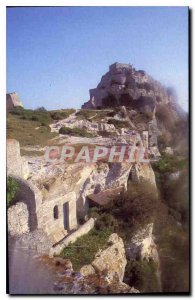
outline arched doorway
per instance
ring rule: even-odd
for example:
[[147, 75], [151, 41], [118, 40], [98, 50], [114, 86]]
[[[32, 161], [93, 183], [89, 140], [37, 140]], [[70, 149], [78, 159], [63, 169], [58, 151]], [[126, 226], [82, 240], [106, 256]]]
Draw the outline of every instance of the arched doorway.
[[22, 202], [26, 204], [28, 209], [29, 215], [29, 227], [30, 231], [33, 231], [37, 229], [38, 222], [37, 221], [36, 204], [35, 193], [27, 180], [19, 179], [20, 178], [15, 178], [15, 179], [19, 184], [19, 190], [16, 196], [16, 202]]

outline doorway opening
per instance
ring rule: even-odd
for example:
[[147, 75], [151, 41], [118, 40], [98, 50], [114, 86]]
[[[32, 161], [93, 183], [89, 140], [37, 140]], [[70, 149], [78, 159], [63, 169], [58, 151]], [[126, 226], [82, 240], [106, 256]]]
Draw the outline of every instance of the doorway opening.
[[64, 225], [64, 229], [69, 230], [69, 207], [68, 202], [67, 202], [63, 204], [63, 215]]

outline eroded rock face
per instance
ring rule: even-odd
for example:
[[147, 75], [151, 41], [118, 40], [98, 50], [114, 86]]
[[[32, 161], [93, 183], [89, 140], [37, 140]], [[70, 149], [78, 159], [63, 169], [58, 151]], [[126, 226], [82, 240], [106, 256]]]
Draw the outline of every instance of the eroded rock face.
[[64, 260], [59, 259], [61, 263], [56, 265], [56, 259], [46, 256], [42, 256], [39, 260], [45, 264], [48, 265], [50, 270], [54, 275], [55, 280], [53, 285], [53, 289], [56, 294], [94, 294], [98, 295], [103, 294], [124, 294], [139, 293], [139, 291], [132, 287], [120, 281], [118, 277], [113, 279], [111, 283], [108, 279], [104, 274], [96, 274], [92, 266], [90, 265], [83, 266], [80, 271], [81, 272], [76, 272], [71, 269], [64, 268], [63, 263], [64, 265]]
[[153, 112], [156, 103], [162, 103], [167, 104], [169, 100], [169, 96], [165, 88], [151, 77], [144, 71], [141, 70], [137, 71], [133, 66], [128, 64], [115, 63], [109, 67], [109, 71], [104, 75], [103, 75], [101, 80], [96, 89], [90, 89], [90, 100], [83, 105], [82, 108], [101, 108], [119, 106], [128, 106], [141, 111]]
[[108, 240], [108, 245], [110, 246], [104, 250], [99, 250], [95, 256], [95, 258], [91, 264], [97, 273], [104, 273], [110, 282], [111, 282], [117, 277], [119, 281], [123, 281], [123, 280], [125, 269], [127, 262], [125, 254], [124, 244], [122, 239], [115, 233], [111, 234], [111, 235]]
[[87, 276], [95, 274], [95, 270], [92, 265], [88, 264], [90, 265], [84, 265], [80, 270], [80, 272], [83, 276]]
[[151, 223], [141, 230], [138, 231], [133, 237], [131, 241], [131, 243], [128, 247], [127, 251], [127, 255], [128, 259], [146, 259], [148, 262], [151, 258], [154, 262], [159, 263], [159, 261], [157, 247], [154, 240], [153, 231], [153, 223]]

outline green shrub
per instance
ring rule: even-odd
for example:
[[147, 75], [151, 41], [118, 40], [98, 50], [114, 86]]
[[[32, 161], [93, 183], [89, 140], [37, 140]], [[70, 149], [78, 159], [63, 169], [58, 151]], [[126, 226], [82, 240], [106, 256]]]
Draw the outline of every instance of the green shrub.
[[101, 213], [101, 209], [98, 207], [92, 207], [89, 209], [88, 216], [91, 218], [95, 218], [96, 219], [100, 217]]
[[97, 136], [93, 133], [90, 133], [83, 129], [77, 128], [76, 126], [75, 128], [61, 127], [59, 131], [60, 134], [75, 136], [82, 137], [87, 137], [89, 138]]
[[121, 194], [114, 202], [113, 212], [115, 217], [121, 219], [128, 224], [129, 227], [133, 227], [139, 225], [143, 225], [150, 222], [154, 220], [156, 210], [158, 206], [158, 196], [156, 191], [154, 187], [149, 183], [133, 183], [128, 183], [127, 191], [123, 195]]
[[158, 292], [159, 290], [158, 282], [156, 274], [157, 267], [155, 263], [152, 261], [146, 262], [148, 261], [142, 260], [138, 260], [140, 261], [128, 261], [127, 264], [125, 271], [125, 277], [128, 278], [127, 283], [131, 286], [133, 286], [142, 292], [150, 293], [151, 292]]
[[66, 109], [62, 110], [52, 111], [48, 112], [50, 113], [50, 118], [51, 116], [52, 120], [56, 120], [56, 121], [68, 118], [71, 114], [75, 112], [75, 110], [73, 109]]
[[7, 203], [8, 207], [12, 205], [13, 204], [14, 204], [15, 197], [19, 189], [19, 186], [16, 180], [9, 176], [7, 178]]
[[172, 155], [164, 154], [157, 162], [153, 163], [154, 170], [161, 173], [176, 172], [176, 171], [181, 170], [186, 166], [187, 166], [187, 159], [185, 158]]
[[24, 111], [24, 108], [19, 106], [18, 107], [14, 107], [13, 110], [10, 111], [11, 114], [16, 115], [22, 115]]
[[129, 127], [129, 125], [127, 121], [120, 120], [114, 119], [109, 119], [108, 122], [108, 124], [113, 124], [116, 128], [117, 129], [128, 127]]
[[81, 110], [77, 112], [76, 115], [78, 119], [85, 119], [89, 121], [91, 120], [89, 119], [93, 119], [93, 118], [96, 114], [97, 113], [93, 110]]
[[78, 272], [82, 266], [88, 264], [90, 264], [93, 260], [98, 250], [104, 248], [110, 235], [112, 232], [111, 231], [107, 229], [103, 231], [95, 230], [97, 229], [92, 229], [89, 233], [77, 239], [77, 241], [63, 249], [60, 255], [61, 257], [70, 259], [73, 265], [73, 269]]
[[14, 110], [10, 112], [10, 114], [18, 116], [20, 116], [20, 119], [24, 120], [28, 120], [36, 122], [44, 123], [48, 125], [50, 123], [52, 123], [52, 118], [51, 120], [50, 112], [47, 112], [47, 111], [40, 108], [40, 110], [35, 110], [19, 108], [15, 108]]
[[116, 231], [116, 230], [118, 227], [118, 223], [117, 221], [111, 214], [107, 213], [102, 213], [97, 219], [96, 224], [95, 222], [95, 227], [98, 231], [99, 230], [103, 231], [109, 229], [111, 231]]

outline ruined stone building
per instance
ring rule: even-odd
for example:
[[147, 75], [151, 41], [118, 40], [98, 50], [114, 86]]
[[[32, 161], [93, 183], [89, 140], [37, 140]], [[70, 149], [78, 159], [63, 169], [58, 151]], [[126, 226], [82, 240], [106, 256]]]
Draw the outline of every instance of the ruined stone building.
[[[89, 200], [98, 203], [100, 196], [104, 196], [106, 201], [112, 195], [116, 194], [124, 189], [129, 178], [133, 178], [131, 170], [134, 164], [128, 163], [114, 163], [110, 166], [106, 161], [99, 164], [93, 163], [88, 164], [82, 163], [67, 165], [63, 163], [48, 164], [42, 159], [39, 160], [34, 157], [34, 162], [29, 161], [27, 162], [24, 158], [20, 156], [20, 148], [19, 143], [15, 140], [7, 140], [7, 175], [14, 177], [18, 182], [20, 186], [20, 190], [17, 196], [18, 203], [8, 210], [8, 229], [11, 234], [15, 235], [19, 235], [29, 231], [42, 230], [48, 237], [51, 241], [53, 245], [60, 242], [67, 236], [74, 232], [73, 238], [77, 234], [83, 234], [90, 230], [94, 223], [85, 219], [88, 210]], [[136, 180], [143, 178], [155, 185], [155, 178], [154, 173], [150, 165], [141, 163], [136, 166], [134, 173], [136, 173]], [[80, 230], [79, 219], [85, 220], [84, 229]], [[35, 162], [35, 171], [29, 172], [28, 166], [30, 167]]]
[[9, 111], [13, 109], [15, 107], [23, 107], [23, 105], [19, 98], [18, 94], [14, 92], [12, 93], [10, 93], [6, 94], [6, 107], [7, 111]]
[[[76, 205], [76, 194], [72, 192], [52, 197], [53, 196], [44, 198], [42, 193], [31, 180], [28, 180], [29, 171], [27, 166], [27, 162], [20, 156], [20, 150], [19, 141], [13, 140], [7, 140], [7, 175], [15, 178], [18, 182], [20, 186], [20, 190], [17, 196], [17, 200], [24, 203], [28, 209], [24, 211], [25, 215], [27, 210], [28, 231], [32, 231], [38, 229], [42, 229], [51, 239], [54, 244], [60, 240], [72, 230], [77, 228]], [[8, 227], [14, 230], [14, 234], [20, 234], [25, 233], [27, 227], [25, 222], [21, 223], [20, 217], [17, 216], [17, 207], [14, 213], [14, 217], [15, 221], [11, 218], [8, 217]], [[20, 212], [20, 205], [18, 209]], [[13, 221], [15, 226], [12, 225]], [[24, 215], [22, 219], [25, 219]]]

